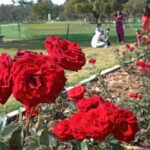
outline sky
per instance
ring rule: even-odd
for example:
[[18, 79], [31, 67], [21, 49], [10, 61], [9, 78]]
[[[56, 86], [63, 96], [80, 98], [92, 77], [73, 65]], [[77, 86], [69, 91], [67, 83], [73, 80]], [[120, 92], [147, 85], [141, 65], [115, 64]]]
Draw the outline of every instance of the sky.
[[[0, 5], [3, 4], [12, 4], [12, 0], [0, 0]], [[64, 0], [51, 0], [54, 4], [58, 4], [59, 5], [64, 3], [66, 1]], [[35, 2], [38, 0], [33, 0]]]

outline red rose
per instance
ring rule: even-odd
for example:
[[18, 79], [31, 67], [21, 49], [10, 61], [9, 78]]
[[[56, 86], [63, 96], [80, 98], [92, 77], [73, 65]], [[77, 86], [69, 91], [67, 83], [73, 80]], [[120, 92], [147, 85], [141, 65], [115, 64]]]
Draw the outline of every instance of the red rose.
[[[28, 107], [28, 106], [24, 105], [24, 108], [25, 108], [25, 113], [24, 116], [25, 116], [25, 118], [28, 118], [30, 114], [32, 109], [32, 110], [32, 114], [31, 115], [33, 117], [38, 115], [38, 108], [39, 108], [39, 105], [35, 105], [33, 108], [32, 107]], [[33, 110], [32, 110], [33, 109]]]
[[89, 98], [84, 98], [80, 100], [79, 101], [76, 106], [77, 107], [79, 111], [85, 112], [90, 110], [93, 109], [97, 108], [102, 102], [103, 104], [103, 101], [101, 97], [99, 96], [93, 96]]
[[12, 69], [13, 80], [14, 82], [13, 89], [12, 89], [14, 97], [19, 101], [25, 105], [31, 107], [40, 103], [49, 103], [54, 102], [59, 93], [63, 90], [65, 83], [66, 80], [64, 74], [64, 70], [53, 61], [50, 57], [40, 54], [30, 53], [26, 53], [23, 57], [14, 62]]
[[111, 114], [112, 113], [117, 109], [119, 108], [117, 107], [116, 107], [114, 103], [107, 100], [106, 100], [102, 103], [101, 104], [99, 108], [101, 109], [101, 107], [105, 109]]
[[73, 139], [72, 135], [72, 131], [70, 127], [70, 124], [68, 120], [63, 120], [59, 122], [54, 126], [53, 131], [53, 133], [57, 135], [57, 136], [63, 140], [72, 140]]
[[144, 97], [142, 95], [138, 94], [137, 98], [142, 99]]
[[114, 112], [114, 117], [112, 121], [113, 122], [115, 127], [112, 133], [114, 137], [115, 138], [119, 140], [120, 141], [124, 141], [128, 143], [129, 143], [135, 139], [135, 135], [139, 130], [139, 128], [136, 117], [132, 114], [133, 113], [128, 110], [118, 109]]
[[136, 49], [132, 46], [128, 44], [126, 44], [126, 48], [130, 50], [130, 51], [134, 51], [132, 50]]
[[150, 40], [146, 40], [145, 43], [145, 44], [150, 45]]
[[45, 47], [50, 56], [60, 65], [65, 69], [69, 70], [76, 71], [80, 70], [82, 66], [84, 66], [86, 61], [85, 60], [85, 56], [83, 52], [81, 50], [80, 46], [76, 43], [60, 38], [53, 35], [51, 36], [45, 40]]
[[96, 61], [96, 59], [94, 58], [90, 58], [89, 61], [89, 63], [93, 63], [93, 65]]
[[85, 92], [85, 88], [81, 85], [77, 85], [79, 86], [76, 86], [73, 88], [67, 91], [67, 94], [70, 99], [74, 101], [76, 101], [83, 98]]
[[12, 90], [11, 80], [11, 76], [10, 72], [12, 65], [12, 59], [8, 54], [4, 53], [0, 55], [0, 103], [2, 104], [6, 103], [7, 100], [11, 94]]
[[136, 61], [136, 66], [144, 67], [146, 64], [144, 60], [138, 60], [140, 61]]
[[86, 125], [88, 121], [86, 120], [85, 119], [85, 113], [83, 112], [78, 112], [74, 114], [70, 119], [70, 127], [72, 131], [72, 134], [75, 139], [82, 140], [88, 138], [88, 131], [86, 127], [87, 127]]
[[129, 97], [130, 96], [132, 98], [137, 98], [138, 96], [138, 94], [136, 93], [130, 93]]
[[150, 69], [150, 63], [146, 63], [146, 67]]
[[29, 51], [28, 51], [24, 49], [18, 49], [18, 50], [13, 58], [13, 61], [17, 61], [19, 58], [23, 57], [24, 54], [29, 53], [33, 53], [37, 54], [37, 52]]
[[145, 73], [146, 73], [150, 72], [150, 68], [146, 67], [144, 67], [140, 69], [140, 72], [144, 74]]
[[111, 133], [113, 128], [113, 124], [110, 119], [110, 115], [109, 111], [107, 111], [104, 107], [100, 107], [102, 108], [93, 109], [87, 112], [85, 116], [84, 115], [84, 120], [86, 120], [86, 126], [84, 125], [86, 128], [87, 133], [88, 131], [88, 137], [94, 138], [95, 139], [101, 141], [105, 140], [106, 137]]

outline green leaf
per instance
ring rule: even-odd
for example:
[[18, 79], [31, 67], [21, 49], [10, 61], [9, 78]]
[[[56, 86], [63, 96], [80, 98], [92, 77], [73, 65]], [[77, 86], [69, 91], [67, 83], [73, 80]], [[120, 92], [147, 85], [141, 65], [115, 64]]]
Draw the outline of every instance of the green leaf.
[[122, 146], [118, 144], [110, 143], [112, 150], [125, 150]]
[[6, 139], [7, 139], [11, 138], [12, 134], [17, 130], [22, 128], [21, 127], [19, 123], [12, 123], [10, 124], [4, 128], [4, 130], [2, 132], [2, 136]]
[[22, 126], [18, 123], [11, 123], [10, 125], [6, 126], [2, 132], [2, 135], [3, 139], [9, 143], [11, 149], [15, 149], [17, 148], [18, 150], [21, 149], [21, 136]]
[[39, 131], [38, 131], [37, 135], [38, 134], [40, 141], [41, 146], [42, 145], [46, 145], [49, 146], [48, 136], [48, 132], [46, 128], [44, 129], [43, 129]]
[[50, 134], [48, 135], [49, 145], [55, 146], [53, 147], [56, 147], [57, 143], [56, 138]]
[[0, 132], [2, 132], [7, 123], [7, 116], [5, 115], [0, 115]]
[[0, 136], [0, 150], [10, 150], [9, 145], [10, 144], [6, 143]]
[[80, 144], [81, 146], [81, 150], [88, 150], [88, 145], [86, 141], [87, 140], [83, 140]]
[[108, 143], [112, 144], [110, 143], [114, 144], [118, 144], [118, 141], [112, 136], [111, 136], [107, 139]]
[[24, 150], [50, 150], [46, 147], [48, 146], [42, 145], [40, 145], [39, 140], [37, 137], [30, 136], [25, 139], [25, 143], [23, 149]]
[[72, 142], [73, 146], [73, 150], [81, 150], [81, 146], [79, 141], [77, 140], [73, 140]]

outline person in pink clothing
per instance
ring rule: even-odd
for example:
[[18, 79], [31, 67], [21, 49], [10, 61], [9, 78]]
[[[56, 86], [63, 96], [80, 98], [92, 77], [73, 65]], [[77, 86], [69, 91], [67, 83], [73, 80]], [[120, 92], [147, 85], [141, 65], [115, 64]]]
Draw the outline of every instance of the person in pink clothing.
[[124, 41], [124, 35], [123, 22], [123, 13], [122, 15], [121, 11], [117, 11], [113, 17], [116, 23], [116, 30], [118, 38], [119, 43], [123, 43]]
[[142, 16], [141, 23], [142, 21], [142, 28], [143, 32], [147, 34], [148, 33], [150, 33], [150, 9], [146, 6], [144, 10], [144, 12]]

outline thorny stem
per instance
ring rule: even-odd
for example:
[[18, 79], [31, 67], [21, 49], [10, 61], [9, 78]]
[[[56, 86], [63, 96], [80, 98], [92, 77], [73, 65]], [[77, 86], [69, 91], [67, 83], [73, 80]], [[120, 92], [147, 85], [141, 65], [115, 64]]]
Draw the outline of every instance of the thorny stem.
[[26, 131], [26, 135], [29, 135], [30, 134], [29, 129], [30, 121], [34, 108], [35, 107], [32, 107], [28, 118], [27, 119], [25, 127]]
[[102, 86], [101, 89], [102, 87], [106, 95], [110, 98], [111, 98], [112, 101], [115, 102], [114, 98], [112, 96], [108, 90], [108, 88], [105, 82], [104, 83], [104, 79], [101, 77], [100, 76], [100, 81]]

